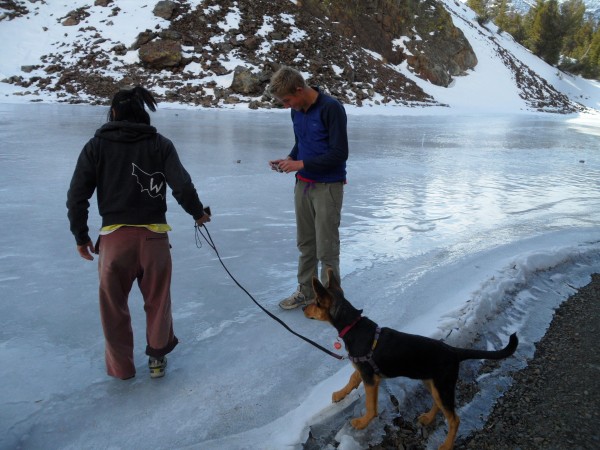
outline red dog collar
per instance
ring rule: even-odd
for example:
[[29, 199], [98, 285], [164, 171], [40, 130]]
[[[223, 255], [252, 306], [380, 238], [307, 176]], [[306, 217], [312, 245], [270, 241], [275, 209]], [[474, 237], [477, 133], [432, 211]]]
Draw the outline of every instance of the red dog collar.
[[350, 330], [352, 328], [362, 319], [362, 316], [359, 315], [357, 319], [355, 321], [343, 328], [338, 337], [341, 338], [343, 338]]

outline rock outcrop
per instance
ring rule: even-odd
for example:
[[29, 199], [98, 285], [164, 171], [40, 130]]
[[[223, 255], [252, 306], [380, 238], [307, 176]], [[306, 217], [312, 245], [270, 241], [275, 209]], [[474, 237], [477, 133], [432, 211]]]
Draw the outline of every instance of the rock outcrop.
[[311, 15], [319, 17], [328, 17], [333, 23], [333, 27], [342, 35], [353, 40], [359, 45], [380, 54], [390, 63], [396, 65], [406, 61], [414, 73], [436, 85], [449, 86], [453, 76], [464, 75], [466, 71], [475, 67], [477, 63], [477, 58], [471, 46], [460, 29], [454, 26], [450, 14], [443, 8], [442, 4], [434, 0], [332, 0], [325, 2], [318, 0], [304, 0], [301, 7]]
[[[106, 104], [119, 85], [141, 84], [156, 91], [160, 100], [212, 107], [243, 102], [254, 108], [270, 108], [277, 105], [266, 92], [270, 77], [282, 64], [292, 66], [308, 75], [308, 82], [320, 86], [346, 104], [391, 104], [413, 107], [439, 104], [398, 67], [404, 64], [416, 76], [438, 86], [449, 86], [453, 79], [464, 75], [477, 65], [477, 58], [465, 36], [453, 23], [451, 15], [439, 0], [305, 0], [287, 1], [257, 0], [206, 0], [194, 8], [185, 0], [159, 0], [146, 5], [157, 19], [131, 42], [109, 39], [106, 32], [113, 24], [111, 19], [123, 14], [116, 1], [106, 0], [89, 0], [91, 5], [78, 8], [58, 19], [58, 26], [77, 30], [76, 37], [68, 41], [54, 43], [55, 51], [25, 65], [21, 71], [2, 80], [28, 89], [23, 94], [54, 93], [60, 101]], [[499, 51], [499, 56], [511, 70], [524, 99], [534, 108], [556, 112], [572, 112], [576, 106], [508, 53]], [[20, 1], [0, 0], [0, 4], [6, 11], [0, 20], [11, 20], [31, 13]], [[102, 27], [89, 26], [91, 14], [103, 15]]]

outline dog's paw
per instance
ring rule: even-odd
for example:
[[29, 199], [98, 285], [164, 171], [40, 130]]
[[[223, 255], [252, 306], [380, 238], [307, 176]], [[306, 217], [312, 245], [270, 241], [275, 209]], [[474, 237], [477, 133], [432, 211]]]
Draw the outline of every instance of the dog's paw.
[[347, 395], [347, 393], [346, 393], [342, 390], [343, 391], [338, 391], [333, 393], [332, 396], [332, 400], [335, 404], [336, 403], [344, 399]]
[[362, 418], [358, 418], [352, 419], [350, 423], [351, 423], [352, 427], [358, 430], [362, 430], [362, 429], [366, 428], [372, 419], [372, 417], [360, 417]]
[[419, 416], [417, 420], [421, 425], [426, 426], [430, 425], [434, 420], [435, 418], [435, 414], [433, 415], [429, 413], [424, 413]]

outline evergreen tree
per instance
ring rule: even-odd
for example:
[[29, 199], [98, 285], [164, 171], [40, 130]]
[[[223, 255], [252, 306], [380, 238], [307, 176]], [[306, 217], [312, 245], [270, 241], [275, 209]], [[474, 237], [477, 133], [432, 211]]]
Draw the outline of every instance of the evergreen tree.
[[596, 27], [596, 30], [593, 36], [590, 44], [590, 48], [588, 54], [583, 58], [585, 62], [585, 68], [582, 75], [590, 78], [594, 78], [598, 79], [600, 75], [600, 27]]
[[533, 33], [533, 25], [535, 20], [538, 15], [539, 11], [543, 7], [544, 0], [536, 0], [536, 5], [530, 8], [523, 18], [523, 25], [526, 35], [525, 40], [524, 38], [523, 43], [528, 49], [533, 50], [534, 45], [535, 45]]
[[591, 20], [586, 20], [568, 39], [571, 47], [564, 52], [566, 56], [575, 60], [581, 60], [589, 54], [590, 47], [596, 27], [595, 23]]
[[511, 34], [515, 40], [552, 65], [558, 65], [561, 69], [587, 77], [598, 78], [600, 74], [600, 24], [594, 19], [590, 17], [586, 18], [586, 6], [583, 0], [566, 0], [559, 6], [557, 0], [539, 0], [525, 15], [521, 15], [510, 8], [507, 0], [496, 0], [493, 5], [490, 0], [468, 0], [468, 4], [480, 15], [478, 19], [481, 24], [481, 15], [489, 14], [500, 30]]
[[477, 19], [480, 24], [484, 24], [490, 20], [490, 16], [488, 10], [488, 0], [468, 0], [467, 5], [478, 15], [478, 19]]
[[572, 57], [577, 46], [576, 37], [577, 32], [582, 28], [585, 20], [584, 18], [586, 7], [583, 0], [567, 0], [560, 5], [560, 19], [561, 23], [560, 28], [563, 37], [562, 54], [568, 57]]
[[542, 0], [538, 0], [534, 17], [527, 41], [533, 53], [552, 65], [556, 65], [559, 60], [563, 36], [560, 27], [560, 18], [557, 0], [549, 0], [545, 2]]
[[493, 12], [494, 22], [499, 28], [502, 31], [508, 29], [510, 25], [509, 22], [509, 15], [508, 0], [502, 0], [497, 6]]
[[516, 42], [523, 44], [527, 36], [526, 30], [523, 25], [523, 19], [521, 15], [509, 7], [510, 0], [501, 0], [501, 1], [494, 10], [493, 19], [494, 23], [498, 26], [500, 32], [506, 32], [513, 36]]

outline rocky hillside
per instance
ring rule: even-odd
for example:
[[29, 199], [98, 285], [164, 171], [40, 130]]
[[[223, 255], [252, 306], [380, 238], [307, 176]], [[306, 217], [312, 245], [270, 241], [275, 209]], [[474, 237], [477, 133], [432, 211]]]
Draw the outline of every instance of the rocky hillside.
[[[42, 56], [39, 62], [21, 67], [21, 71], [1, 81], [26, 88], [26, 93], [49, 92], [64, 102], [106, 104], [118, 85], [142, 84], [152, 89], [161, 100], [211, 107], [247, 102], [251, 108], [271, 108], [275, 103], [265, 91], [271, 75], [282, 64], [291, 65], [308, 74], [310, 83], [320, 85], [345, 103], [354, 105], [391, 103], [408, 106], [426, 106], [439, 104], [412, 79], [403, 74], [400, 67], [436, 86], [448, 86], [454, 78], [463, 76], [477, 65], [477, 57], [461, 30], [455, 26], [443, 2], [435, 0], [206, 0], [202, 1], [168, 0], [149, 2], [143, 7], [150, 9], [155, 20], [131, 42], [115, 39], [109, 30], [122, 12], [117, 0], [89, 0], [89, 3], [55, 19], [55, 26], [77, 31], [75, 38], [55, 43], [52, 52]], [[531, 108], [551, 112], [571, 112], [581, 109], [499, 45], [496, 53], [511, 71], [521, 96]], [[0, 21], [19, 20], [37, 11], [48, 0], [0, 0]]]

